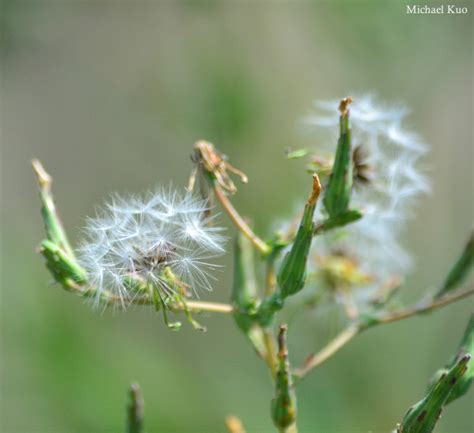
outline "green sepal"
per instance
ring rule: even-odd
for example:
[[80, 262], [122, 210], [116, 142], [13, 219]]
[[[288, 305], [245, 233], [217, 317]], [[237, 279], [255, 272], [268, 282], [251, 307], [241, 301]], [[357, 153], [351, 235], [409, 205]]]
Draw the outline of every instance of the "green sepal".
[[285, 429], [295, 424], [297, 411], [296, 397], [292, 375], [290, 371], [290, 366], [286, 341], [286, 336], [287, 328], [285, 324], [280, 327], [279, 340], [278, 367], [275, 382], [275, 396], [272, 400], [271, 405], [271, 411], [272, 419], [276, 427], [280, 429]]
[[340, 134], [333, 167], [325, 193], [323, 201], [326, 211], [331, 218], [341, 214], [347, 210], [349, 206], [351, 196], [353, 179], [353, 168], [351, 142], [351, 135], [349, 123], [349, 114], [346, 109], [341, 113], [340, 120]]
[[474, 264], [474, 233], [472, 233], [463, 251], [451, 270], [450, 271], [440, 291], [436, 294], [435, 298], [439, 298], [448, 292], [453, 290], [457, 288], [464, 281], [468, 275], [471, 268]]
[[78, 264], [76, 260], [67, 253], [59, 246], [50, 240], [43, 240], [40, 245], [39, 250], [46, 259], [48, 268], [57, 282], [63, 285], [64, 288], [69, 289], [76, 285], [80, 285], [85, 283], [87, 278], [87, 272]]
[[335, 228], [342, 227], [357, 221], [363, 217], [363, 213], [359, 210], [355, 209], [349, 209], [339, 214], [332, 217], [330, 217], [317, 225], [314, 230], [314, 235], [318, 234], [323, 233]]
[[431, 433], [440, 417], [445, 406], [450, 396], [458, 382], [466, 373], [471, 356], [467, 354], [459, 358], [449, 370], [442, 374], [429, 390], [424, 398], [409, 409], [397, 431], [399, 433]]
[[301, 222], [290, 250], [286, 255], [279, 269], [277, 276], [277, 282], [279, 286], [281, 295], [283, 299], [300, 291], [303, 287], [305, 283], [307, 262], [309, 252], [313, 236], [313, 219], [315, 208], [315, 204], [307, 203], [305, 207]]

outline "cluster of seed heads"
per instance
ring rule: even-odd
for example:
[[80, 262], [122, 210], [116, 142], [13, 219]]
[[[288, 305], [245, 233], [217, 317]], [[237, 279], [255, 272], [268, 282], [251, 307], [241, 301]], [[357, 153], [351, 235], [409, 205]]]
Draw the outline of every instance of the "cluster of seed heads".
[[212, 263], [213, 259], [224, 252], [225, 237], [220, 228], [213, 225], [213, 217], [209, 215], [208, 201], [196, 197], [187, 192], [180, 193], [170, 188], [158, 190], [143, 197], [132, 196], [128, 197], [115, 196], [98, 211], [96, 217], [88, 219], [84, 230], [85, 238], [79, 250], [79, 260], [88, 273], [90, 286], [97, 290], [97, 301], [108, 295], [118, 298], [124, 306], [138, 294], [132, 289], [138, 283], [153, 290], [157, 290], [162, 300], [174, 295], [178, 287], [187, 292], [189, 288], [196, 293], [200, 289], [210, 290], [214, 271], [218, 266]]

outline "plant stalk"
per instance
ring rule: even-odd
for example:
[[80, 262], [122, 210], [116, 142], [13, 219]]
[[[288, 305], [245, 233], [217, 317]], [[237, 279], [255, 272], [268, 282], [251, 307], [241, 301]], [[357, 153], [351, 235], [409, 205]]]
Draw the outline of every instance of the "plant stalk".
[[295, 370], [293, 375], [298, 380], [300, 380], [313, 370], [321, 365], [330, 358], [349, 342], [357, 335], [366, 330], [378, 325], [386, 324], [402, 320], [433, 311], [474, 294], [474, 287], [469, 287], [471, 288], [449, 293], [440, 298], [435, 299], [429, 302], [420, 302], [412, 306], [404, 308], [394, 312], [386, 313], [371, 318], [370, 322], [363, 323], [362, 320], [354, 322], [342, 331], [322, 349], [318, 352], [307, 357], [302, 367]]

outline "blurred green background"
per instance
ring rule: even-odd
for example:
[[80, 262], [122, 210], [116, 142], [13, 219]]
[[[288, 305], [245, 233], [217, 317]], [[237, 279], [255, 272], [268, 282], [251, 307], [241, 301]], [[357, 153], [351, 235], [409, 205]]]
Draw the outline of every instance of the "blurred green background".
[[[301, 162], [285, 161], [284, 148], [318, 144], [316, 137], [302, 134], [296, 124], [315, 98], [340, 98], [351, 92], [376, 91], [384, 101], [404, 101], [414, 110], [408, 121], [431, 145], [424, 163], [432, 178], [433, 194], [422, 199], [417, 216], [406, 233], [405, 244], [416, 258], [417, 268], [408, 278], [405, 299], [413, 299], [442, 280], [465, 239], [473, 219], [472, 54], [473, 10], [463, 16], [406, 16], [404, 1], [262, 2], [220, 1], [4, 1], [1, 14], [2, 44], [2, 158], [1, 397], [0, 430], [4, 433], [94, 433], [123, 431], [127, 385], [134, 379], [142, 385], [146, 401], [146, 424], [148, 433], [223, 433], [223, 418], [231, 412], [243, 418], [249, 433], [273, 432], [268, 407], [273, 392], [267, 372], [227, 316], [202, 318], [209, 330], [203, 335], [186, 326], [177, 334], [164, 328], [161, 317], [146, 309], [135, 308], [123, 313], [93, 311], [79, 299], [53, 286], [35, 247], [43, 236], [37, 195], [29, 161], [35, 155], [55, 177], [54, 193], [70, 236], [76, 241], [85, 218], [110, 192], [141, 191], [158, 184], [184, 183], [190, 171], [191, 144], [203, 137], [217, 144], [250, 178], [250, 186], [242, 187], [234, 200], [242, 213], [252, 217], [258, 231], [268, 235], [268, 221], [288, 215], [306, 194], [309, 180]], [[471, 299], [428, 316], [375, 329], [355, 340], [299, 386], [299, 423], [301, 432], [389, 432], [411, 404], [421, 397], [428, 378], [453, 352], [474, 304]], [[439, 433], [473, 432], [473, 390], [466, 397], [450, 406], [439, 425]], [[308, 351], [323, 343], [313, 323], [300, 321], [289, 329], [291, 359], [299, 363]], [[210, 299], [228, 300], [231, 272], [231, 256]]]

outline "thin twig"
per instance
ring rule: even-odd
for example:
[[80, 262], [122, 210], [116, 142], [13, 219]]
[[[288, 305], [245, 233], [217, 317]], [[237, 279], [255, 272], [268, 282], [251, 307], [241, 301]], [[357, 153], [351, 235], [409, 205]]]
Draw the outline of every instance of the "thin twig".
[[433, 311], [474, 294], [474, 287], [450, 293], [438, 299], [428, 301], [423, 301], [409, 307], [403, 308], [397, 311], [385, 313], [375, 316], [368, 325], [361, 322], [355, 322], [351, 324], [341, 332], [322, 349], [318, 352], [307, 357], [302, 366], [293, 373], [296, 378], [301, 379], [305, 376], [312, 370], [324, 363], [357, 335], [366, 330], [378, 325], [391, 323]]
[[221, 205], [230, 218], [234, 224], [253, 244], [261, 253], [265, 255], [271, 252], [271, 248], [266, 243], [255, 234], [245, 221], [240, 215], [234, 207], [222, 189], [218, 184], [214, 184], [213, 187], [214, 192]]
[[420, 314], [429, 312], [467, 297], [474, 294], [474, 287], [449, 293], [444, 296], [429, 302], [423, 301], [416, 304], [414, 306], [403, 308], [397, 311], [381, 315], [376, 318], [377, 324], [383, 324], [390, 323], [408, 318]]
[[[196, 312], [205, 312], [216, 313], [229, 314], [233, 312], [233, 306], [229, 304], [224, 303], [220, 303], [201, 301], [190, 301], [186, 301], [186, 305], [189, 311]], [[183, 305], [176, 305], [175, 309], [181, 310], [183, 309]]]
[[322, 349], [317, 353], [307, 357], [302, 367], [301, 367], [294, 372], [294, 376], [300, 379], [307, 375], [311, 370], [321, 365], [345, 345], [361, 331], [357, 325], [350, 325], [342, 331]]
[[[203, 312], [229, 314], [234, 311], [234, 307], [231, 304], [201, 301], [186, 300], [186, 303], [181, 302], [170, 302], [167, 306], [170, 310], [177, 311], [187, 311], [196, 313]], [[152, 298], [146, 295], [128, 299], [124, 299], [105, 291], [102, 295], [104, 303], [108, 305], [118, 304], [122, 305], [152, 305], [154, 301]], [[92, 298], [98, 294], [94, 287], [85, 289], [87, 288], [71, 281], [66, 289], [83, 297]]]

